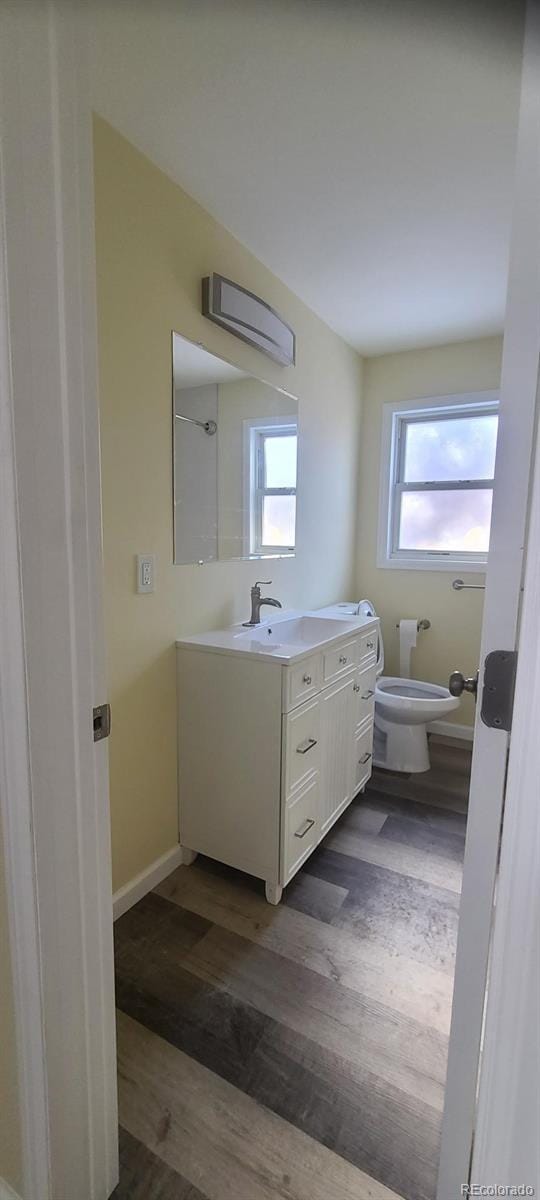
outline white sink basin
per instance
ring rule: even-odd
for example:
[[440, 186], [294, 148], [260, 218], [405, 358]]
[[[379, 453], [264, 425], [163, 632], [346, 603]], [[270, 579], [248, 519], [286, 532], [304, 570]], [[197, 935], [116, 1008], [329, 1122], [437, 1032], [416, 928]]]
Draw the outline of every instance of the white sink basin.
[[268, 646], [299, 646], [312, 647], [322, 644], [335, 636], [342, 636], [357, 626], [357, 622], [350, 622], [328, 618], [311, 616], [302, 616], [272, 621], [234, 633], [235, 641], [241, 640], [255, 642]]
[[260, 625], [252, 627], [236, 625], [226, 629], [213, 631], [183, 638], [177, 641], [177, 645], [189, 648], [225, 653], [246, 655], [286, 664], [307, 655], [313, 651], [359, 630], [363, 625], [374, 622], [371, 617], [348, 615], [343, 617], [323, 616], [316, 613], [294, 612], [282, 613], [279, 609], [275, 617], [266, 617]]

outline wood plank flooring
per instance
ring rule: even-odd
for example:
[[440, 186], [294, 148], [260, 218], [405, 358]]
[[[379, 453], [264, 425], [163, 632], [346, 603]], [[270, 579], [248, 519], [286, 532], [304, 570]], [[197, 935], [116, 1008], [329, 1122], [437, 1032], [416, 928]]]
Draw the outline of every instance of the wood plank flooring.
[[468, 788], [469, 752], [432, 741], [432, 771], [409, 779], [377, 772], [363, 796], [356, 800], [289, 886], [279, 907], [267, 906], [261, 882], [205, 859], [177, 870], [115, 923], [121, 1176], [114, 1200], [378, 1200], [435, 1200]]

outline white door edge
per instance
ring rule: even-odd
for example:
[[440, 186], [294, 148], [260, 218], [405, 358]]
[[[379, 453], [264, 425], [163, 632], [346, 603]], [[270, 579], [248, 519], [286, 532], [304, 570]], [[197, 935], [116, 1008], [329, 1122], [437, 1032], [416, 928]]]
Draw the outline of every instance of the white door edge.
[[[505, 733], [485, 726], [480, 719], [483, 667], [487, 653], [495, 649], [517, 649], [518, 628], [535, 435], [538, 367], [540, 351], [540, 182], [538, 147], [540, 123], [540, 74], [538, 67], [540, 12], [537, 0], [530, 0], [526, 22], [507, 304], [503, 351], [498, 442], [490, 550], [487, 573], [469, 809], [442, 1134], [437, 1200], [456, 1200], [470, 1176], [476, 1114], [478, 1077], [493, 916], [493, 902], [499, 851], [509, 736]], [[470, 674], [478, 664], [466, 664], [461, 669]]]
[[485, 1021], [471, 1182], [479, 1186], [492, 1182], [533, 1186], [537, 1195], [540, 1182], [540, 1090], [539, 1081], [540, 1053], [540, 941], [538, 891], [540, 876], [540, 740], [537, 733], [540, 699], [540, 442], [537, 438], [535, 476], [529, 533], [514, 713], [510, 750]]
[[[91, 110], [84, 79], [83, 5], [51, 0], [44, 5], [5, 5], [0, 8], [0, 41], [4, 251], [7, 258], [7, 326], [10, 346], [2, 344], [2, 371], [10, 370], [17, 490], [10, 498], [10, 526], [2, 528], [2, 548], [7, 555], [3, 597], [12, 607], [11, 628], [3, 621], [2, 643], [12, 635], [10, 688], [0, 699], [1, 740], [8, 748], [5, 809], [11, 942], [20, 1038], [27, 1046], [19, 1056], [25, 1188], [23, 1200], [54, 1200], [61, 1196], [105, 1200], [118, 1179], [116, 1072], [112, 939], [112, 905], [107, 742], [92, 743], [92, 707], [106, 700], [101, 588], [102, 572], [95, 313]], [[22, 584], [22, 611], [17, 568], [17, 550]]]
[[24, 1193], [28, 1200], [47, 1200], [50, 1194], [48, 1113], [40, 967], [39, 931], [32, 824], [31, 769], [28, 739], [27, 704], [22, 595], [18, 538], [18, 519], [13, 436], [13, 397], [10, 368], [10, 345], [6, 280], [6, 241], [4, 219], [3, 163], [0, 156], [0, 200], [1, 222], [0, 253], [0, 442], [2, 449], [2, 469], [0, 474], [0, 659], [2, 666], [0, 681], [0, 799], [9, 937], [10, 942], [19, 1086], [18, 1105], [21, 1119]]

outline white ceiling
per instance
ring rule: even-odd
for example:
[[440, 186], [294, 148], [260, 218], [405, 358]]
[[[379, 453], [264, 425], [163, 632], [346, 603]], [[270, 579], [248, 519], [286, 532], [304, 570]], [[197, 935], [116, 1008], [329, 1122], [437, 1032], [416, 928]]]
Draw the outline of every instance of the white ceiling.
[[348, 342], [367, 355], [499, 333], [503, 319], [521, 54], [521, 3], [510, 0], [293, 0], [116, 0], [96, 0], [92, 5], [91, 67], [94, 107], [189, 192]]

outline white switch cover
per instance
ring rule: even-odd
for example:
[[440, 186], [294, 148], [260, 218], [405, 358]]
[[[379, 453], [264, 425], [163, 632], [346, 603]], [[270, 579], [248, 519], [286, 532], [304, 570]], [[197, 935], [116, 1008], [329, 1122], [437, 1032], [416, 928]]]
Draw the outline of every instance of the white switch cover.
[[154, 591], [155, 577], [155, 555], [137, 555], [137, 591], [139, 594], [150, 593]]

